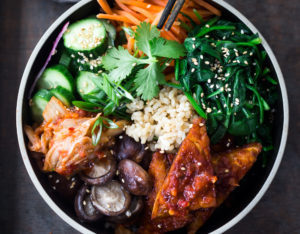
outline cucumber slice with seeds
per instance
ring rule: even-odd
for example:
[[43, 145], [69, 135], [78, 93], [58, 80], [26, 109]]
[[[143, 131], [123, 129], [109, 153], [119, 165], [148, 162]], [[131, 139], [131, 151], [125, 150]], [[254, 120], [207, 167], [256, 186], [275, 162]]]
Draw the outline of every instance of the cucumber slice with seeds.
[[89, 18], [80, 20], [70, 25], [68, 29], [65, 33], [63, 37], [64, 39], [64, 43], [65, 47], [69, 50], [70, 54], [76, 57], [82, 53], [89, 57], [96, 57], [102, 55], [106, 51], [108, 44], [107, 33], [105, 28], [102, 22], [95, 18]]
[[94, 84], [93, 79], [101, 79], [101, 76], [97, 75], [94, 73], [86, 71], [80, 71], [76, 79], [76, 85], [77, 91], [83, 100], [91, 102], [97, 102], [97, 100], [100, 100], [104, 98], [105, 97], [105, 93], [101, 90]]
[[59, 86], [55, 88], [50, 90], [51, 93], [57, 98], [65, 105], [68, 107], [70, 107], [72, 104], [73, 99], [74, 101], [74, 97], [72, 93], [66, 89], [60, 86]]
[[53, 95], [50, 91], [43, 89], [41, 89], [34, 95], [30, 102], [31, 111], [33, 119], [37, 122], [41, 122], [43, 121], [43, 117], [42, 114], [47, 104], [50, 100]]
[[57, 87], [60, 86], [66, 89], [72, 93], [74, 88], [74, 80], [71, 74], [66, 67], [60, 64], [53, 66], [46, 69], [39, 80], [37, 85], [38, 89], [52, 89]]

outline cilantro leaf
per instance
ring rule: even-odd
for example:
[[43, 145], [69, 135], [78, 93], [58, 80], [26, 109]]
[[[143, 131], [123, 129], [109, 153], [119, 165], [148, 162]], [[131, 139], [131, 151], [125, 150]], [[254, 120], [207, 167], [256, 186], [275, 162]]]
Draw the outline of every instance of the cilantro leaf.
[[155, 38], [159, 37], [160, 33], [156, 26], [151, 26], [151, 24], [149, 23], [143, 22], [137, 27], [135, 35], [136, 42], [138, 49], [142, 51], [150, 57], [151, 55], [150, 43], [148, 42]]
[[109, 50], [107, 54], [103, 57], [102, 62], [103, 65], [106, 70], [110, 71], [109, 77], [110, 75], [111, 80], [118, 82], [122, 81], [123, 80], [129, 75], [130, 75], [135, 65], [142, 64], [143, 64], [142, 60], [134, 57], [127, 50], [120, 46], [117, 48], [113, 48]]
[[138, 71], [136, 75], [135, 82], [137, 89], [137, 95], [142, 97], [141, 98], [144, 100], [150, 100], [156, 96], [157, 96], [159, 92], [159, 88], [158, 84], [162, 82], [164, 80], [164, 76], [162, 72], [157, 63], [152, 63], [147, 67]]
[[175, 41], [167, 40], [161, 37], [157, 38], [155, 38], [150, 41], [150, 45], [151, 51], [152, 56], [156, 56], [169, 58], [173, 58], [175, 59], [180, 58], [180, 57], [185, 55], [186, 51], [184, 45], [181, 44]]

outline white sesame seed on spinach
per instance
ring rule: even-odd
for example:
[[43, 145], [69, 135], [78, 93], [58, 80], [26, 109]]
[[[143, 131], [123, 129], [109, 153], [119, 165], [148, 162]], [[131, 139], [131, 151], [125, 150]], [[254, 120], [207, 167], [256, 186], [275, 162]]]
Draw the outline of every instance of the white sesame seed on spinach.
[[270, 106], [274, 106], [277, 95], [277, 81], [270, 76], [270, 70], [266, 66], [266, 53], [260, 45], [261, 40], [257, 34], [253, 34], [245, 25], [239, 22], [232, 22], [216, 17], [197, 26], [189, 32], [189, 36], [184, 43], [187, 53], [186, 59], [177, 60], [175, 70], [179, 75], [177, 79], [183, 88], [185, 93], [193, 106], [199, 115], [207, 120], [208, 133], [213, 144], [219, 142], [227, 133], [240, 138], [240, 144], [256, 141], [262, 142], [264, 147], [269, 147], [272, 143], [270, 131], [271, 125], [268, 118]]

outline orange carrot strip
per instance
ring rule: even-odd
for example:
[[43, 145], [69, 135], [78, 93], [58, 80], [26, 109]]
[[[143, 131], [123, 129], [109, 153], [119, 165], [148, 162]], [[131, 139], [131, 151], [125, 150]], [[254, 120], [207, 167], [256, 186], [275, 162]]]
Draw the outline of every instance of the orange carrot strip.
[[134, 6], [129, 6], [129, 8], [142, 14], [151, 19], [155, 17], [152, 16], [154, 15], [152, 14], [148, 11], [142, 8]]
[[97, 18], [102, 19], [106, 19], [120, 21], [130, 23], [132, 23], [132, 21], [126, 17], [118, 15], [104, 14], [101, 13], [97, 15]]
[[109, 5], [106, 0], [97, 0], [100, 6], [104, 11], [105, 13], [109, 14], [113, 14], [113, 13]]
[[159, 6], [165, 7], [166, 5], [167, 4], [163, 1], [159, 0], [152, 0], [151, 2]]
[[124, 16], [129, 19], [131, 20], [131, 22], [137, 25], [139, 25], [141, 21], [136, 18], [127, 12], [125, 11], [119, 10], [115, 10], [116, 13], [122, 16]]
[[156, 11], [157, 12], [162, 10], [163, 8], [159, 6], [155, 5], [142, 2], [138, 1], [130, 0], [119, 0], [123, 3], [127, 5], [131, 5], [147, 9], [152, 11]]
[[121, 2], [119, 0], [115, 0], [115, 1], [120, 8], [126, 12], [127, 12], [133, 15], [133, 16], [141, 21], [145, 20], [143, 19], [145, 18], [133, 11]]
[[195, 3], [205, 8], [211, 12], [218, 16], [221, 16], [221, 11], [214, 7], [208, 3], [202, 0], [193, 0]]
[[157, 24], [159, 21], [163, 12], [163, 10], [161, 10], [157, 15], [154, 20], [153, 19], [152, 25], [157, 25]]
[[170, 31], [166, 31], [166, 35], [167, 34], [171, 37], [169, 38], [173, 38], [171, 39], [176, 41], [179, 42], [181, 41]]
[[127, 45], [127, 48], [130, 53], [132, 53], [134, 48], [134, 42], [135, 42], [134, 38], [130, 37], [129, 38]]

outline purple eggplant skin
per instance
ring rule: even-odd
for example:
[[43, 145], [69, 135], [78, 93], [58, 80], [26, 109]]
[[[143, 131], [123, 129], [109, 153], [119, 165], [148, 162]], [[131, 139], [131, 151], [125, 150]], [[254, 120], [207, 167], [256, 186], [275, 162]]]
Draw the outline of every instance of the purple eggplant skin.
[[[108, 153], [106, 157], [99, 159], [97, 158], [94, 163], [93, 168], [85, 170], [80, 173], [80, 177], [82, 180], [88, 184], [93, 185], [101, 185], [106, 183], [111, 180], [115, 176], [117, 167], [115, 158], [111, 155]], [[95, 178], [95, 174], [97, 174], [97, 170], [98, 170], [99, 174], [103, 174], [100, 176]]]
[[[131, 197], [130, 193], [117, 181], [113, 180], [103, 185], [96, 185], [92, 186], [91, 191], [91, 199], [94, 206], [97, 209], [103, 214], [107, 216], [116, 216], [121, 214], [127, 210], [131, 202]], [[119, 204], [115, 203], [119, 201]]]
[[90, 195], [90, 188], [89, 186], [84, 184], [79, 190], [75, 198], [74, 206], [76, 215], [80, 220], [82, 222], [93, 222], [97, 221], [103, 217], [103, 216], [92, 204], [91, 198]]
[[141, 163], [146, 154], [147, 154], [151, 151], [148, 151], [146, 146], [138, 142], [137, 142], [132, 138], [125, 134], [123, 134], [119, 136], [118, 135], [117, 140], [114, 149], [116, 157], [120, 161], [124, 159], [130, 159], [138, 163]]
[[133, 161], [128, 159], [125, 159], [120, 162], [118, 166], [119, 178], [122, 184], [131, 194], [139, 196], [148, 195], [151, 190], [152, 186], [152, 184], [151, 179], [149, 175], [140, 165]]
[[142, 197], [140, 196], [134, 196], [131, 201], [131, 203], [129, 207], [126, 211], [121, 214], [117, 216], [111, 217], [107, 217], [106, 219], [111, 222], [120, 224], [124, 224], [128, 225], [132, 223], [138, 218], [140, 213], [143, 211], [144, 205], [144, 201]]

